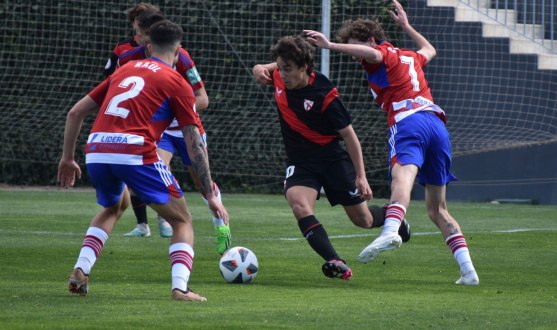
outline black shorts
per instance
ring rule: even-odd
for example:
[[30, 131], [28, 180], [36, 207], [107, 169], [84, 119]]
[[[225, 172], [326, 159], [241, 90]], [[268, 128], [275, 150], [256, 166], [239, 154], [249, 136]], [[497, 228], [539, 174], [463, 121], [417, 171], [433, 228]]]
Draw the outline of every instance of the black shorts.
[[287, 163], [285, 186], [285, 194], [290, 187], [297, 186], [302, 186], [315, 189], [318, 193], [317, 199], [319, 199], [322, 186], [331, 206], [339, 204], [345, 206], [350, 206], [359, 204], [366, 201], [359, 196], [355, 183], [356, 177], [356, 172], [347, 150], [342, 152], [322, 157], [317, 157], [309, 159], [301, 159], [295, 160], [290, 157]]

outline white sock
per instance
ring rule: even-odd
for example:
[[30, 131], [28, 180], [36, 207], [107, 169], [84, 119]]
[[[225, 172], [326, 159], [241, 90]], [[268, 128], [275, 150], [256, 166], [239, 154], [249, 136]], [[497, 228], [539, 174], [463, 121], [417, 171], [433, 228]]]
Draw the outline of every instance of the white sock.
[[471, 260], [471, 259], [468, 248], [460, 248], [455, 252], [454, 256], [460, 267], [460, 268], [462, 274], [466, 274], [472, 270], [476, 270], [475, 269]]
[[390, 204], [387, 209], [386, 216], [383, 229], [380, 236], [388, 236], [398, 232], [402, 221], [406, 213], [406, 209], [403, 205], [399, 204]]
[[450, 236], [446, 238], [446, 243], [453, 253], [454, 256], [459, 265], [461, 270], [461, 274], [466, 274], [474, 269], [466, 242], [465, 238], [462, 234], [458, 233]]
[[162, 217], [163, 216], [157, 215], [157, 216], [157, 221], [159, 225], [162, 223], [168, 222]]
[[186, 291], [188, 286], [187, 286], [191, 272], [193, 261], [194, 253], [193, 249], [189, 244], [185, 243], [175, 243], [170, 246], [169, 251], [171, 261], [172, 269], [172, 290], [177, 289], [184, 291]]
[[73, 268], [81, 268], [85, 275], [89, 274], [97, 259], [105, 243], [108, 238], [108, 234], [101, 229], [96, 227], [90, 227], [87, 231], [77, 262]]

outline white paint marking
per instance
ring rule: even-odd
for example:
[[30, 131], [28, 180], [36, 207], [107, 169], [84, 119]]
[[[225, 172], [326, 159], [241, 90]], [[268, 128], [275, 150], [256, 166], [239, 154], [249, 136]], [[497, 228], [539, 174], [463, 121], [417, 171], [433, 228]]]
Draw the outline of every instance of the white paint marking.
[[[85, 233], [71, 233], [44, 231], [31, 231], [9, 230], [0, 229], [0, 233], [32, 234], [62, 235], [71, 236], [80, 236], [85, 237]], [[513, 233], [518, 232], [541, 231], [556, 231], [557, 228], [548, 228], [530, 229], [524, 228], [526, 229], [512, 229], [506, 230], [484, 231], [465, 231], [464, 234], [481, 233]], [[353, 234], [351, 235], [341, 235], [329, 236], [329, 238], [345, 238], [364, 237], [368, 237], [379, 236], [379, 234]], [[292, 241], [303, 240], [306, 238], [300, 237], [295, 238], [243, 238], [246, 239], [264, 240], [281, 241]], [[441, 232], [438, 231], [434, 232], [413, 232], [411, 236], [436, 235], [441, 234]], [[123, 235], [111, 234], [110, 237], [123, 237]], [[214, 236], [205, 236], [201, 238], [214, 239]]]

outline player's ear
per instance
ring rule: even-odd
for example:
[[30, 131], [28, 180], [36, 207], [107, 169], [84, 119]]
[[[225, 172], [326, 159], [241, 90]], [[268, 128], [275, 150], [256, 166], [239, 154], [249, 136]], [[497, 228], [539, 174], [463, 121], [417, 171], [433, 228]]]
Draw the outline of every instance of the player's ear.
[[176, 47], [175, 54], [174, 54], [176, 58], [178, 55], [179, 55], [180, 51], [182, 45], [180, 44]]
[[147, 43], [147, 48], [149, 53], [152, 54], [152, 48], [150, 42], [148, 45]]
[[368, 41], [371, 47], [373, 47], [374, 43], [375, 45], [375, 40], [373, 36], [369, 38]]

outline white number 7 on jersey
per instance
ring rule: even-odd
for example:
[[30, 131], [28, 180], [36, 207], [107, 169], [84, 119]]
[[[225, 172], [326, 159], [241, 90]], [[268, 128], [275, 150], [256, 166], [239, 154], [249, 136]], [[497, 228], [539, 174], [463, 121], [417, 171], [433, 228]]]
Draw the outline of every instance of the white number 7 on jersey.
[[415, 91], [419, 91], [420, 90], [419, 86], [418, 75], [414, 67], [414, 59], [413, 57], [405, 56], [400, 56], [401, 62], [401, 63], [410, 65], [409, 66], [409, 74], [411, 78], [411, 82], [413, 86], [413, 90]]
[[112, 98], [109, 103], [105, 112], [106, 114], [121, 117], [126, 119], [129, 114], [129, 110], [118, 106], [121, 102], [138, 96], [142, 89], [144, 88], [145, 82], [143, 78], [135, 76], [133, 76], [125, 79], [120, 83], [119, 88], [126, 88], [133, 84], [132, 88], [128, 91], [117, 95]]

